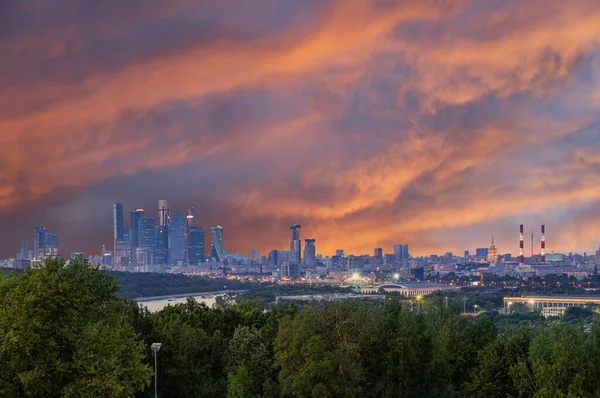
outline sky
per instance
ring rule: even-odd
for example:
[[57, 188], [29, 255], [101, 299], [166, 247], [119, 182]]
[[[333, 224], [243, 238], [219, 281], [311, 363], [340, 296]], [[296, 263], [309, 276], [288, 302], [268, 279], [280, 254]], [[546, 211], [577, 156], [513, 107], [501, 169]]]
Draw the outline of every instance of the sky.
[[409, 244], [412, 256], [488, 247], [493, 234], [499, 253], [518, 253], [518, 224], [526, 224], [526, 254], [530, 254], [530, 230], [535, 230], [535, 252], [539, 252], [539, 225], [546, 224], [548, 252], [595, 252], [600, 241], [600, 2], [593, 0], [202, 0], [80, 0], [3, 0], [0, 7], [0, 258], [15, 256], [22, 238], [32, 243], [34, 225], [59, 233], [61, 254], [79, 251], [98, 254], [103, 243], [112, 248], [112, 203], [123, 202], [126, 212], [140, 206], [158, 218], [158, 199], [170, 199], [173, 212], [195, 207], [197, 221], [208, 230], [211, 225], [223, 225], [225, 249], [232, 253], [289, 248], [289, 225], [302, 223], [302, 238], [316, 238], [317, 252], [329, 255], [339, 248], [355, 254], [372, 253], [375, 246], [391, 253], [394, 242]]

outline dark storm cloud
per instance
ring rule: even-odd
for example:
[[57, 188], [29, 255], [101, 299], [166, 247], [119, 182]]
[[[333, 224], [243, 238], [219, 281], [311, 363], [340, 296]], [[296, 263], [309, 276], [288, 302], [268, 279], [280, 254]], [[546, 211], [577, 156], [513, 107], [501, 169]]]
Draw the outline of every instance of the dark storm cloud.
[[75, 250], [98, 252], [103, 243], [111, 242], [111, 204], [116, 201], [153, 210], [158, 199], [170, 199], [178, 212], [193, 206], [206, 229], [215, 223], [225, 226], [226, 248], [233, 252], [286, 247], [289, 223], [303, 223], [303, 235], [317, 238], [319, 251], [329, 254], [335, 248], [368, 253], [375, 244], [389, 250], [395, 241], [409, 242], [415, 254], [469, 248], [470, 241], [486, 247], [493, 232], [501, 251], [511, 251], [515, 223], [545, 223], [573, 248], [592, 245], [592, 222], [600, 192], [598, 146], [598, 65], [600, 5], [587, 1], [469, 1], [443, 2], [370, 0], [194, 2], [187, 0], [78, 2], [54, 0], [1, 3], [0, 55], [0, 220], [12, 233], [0, 239], [0, 257], [11, 255], [36, 224], [58, 231], [64, 255]]

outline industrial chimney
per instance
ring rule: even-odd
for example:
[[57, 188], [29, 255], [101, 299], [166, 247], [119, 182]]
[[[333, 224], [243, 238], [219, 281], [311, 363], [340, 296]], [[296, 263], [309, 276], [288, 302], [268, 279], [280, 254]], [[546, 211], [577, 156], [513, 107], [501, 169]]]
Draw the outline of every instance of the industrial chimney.
[[525, 263], [524, 262], [524, 238], [523, 234], [524, 228], [523, 230], [523, 225], [520, 225], [520, 250], [519, 255], [520, 253], [519, 262], [521, 264]]
[[545, 225], [541, 225], [541, 245], [540, 262], [545, 262]]

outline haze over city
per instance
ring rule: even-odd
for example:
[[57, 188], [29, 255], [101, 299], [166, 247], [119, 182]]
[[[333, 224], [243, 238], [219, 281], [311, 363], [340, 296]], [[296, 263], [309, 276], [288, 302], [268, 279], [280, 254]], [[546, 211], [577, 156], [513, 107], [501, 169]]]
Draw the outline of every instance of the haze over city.
[[60, 235], [62, 253], [95, 253], [113, 241], [112, 203], [120, 202], [154, 211], [158, 199], [169, 198], [175, 212], [194, 206], [198, 225], [225, 227], [225, 244], [232, 254], [289, 247], [289, 225], [302, 224], [304, 237], [316, 238], [318, 252], [331, 255], [339, 248], [355, 254], [371, 253], [376, 246], [389, 253], [397, 242], [409, 243], [412, 256], [488, 247], [493, 233], [499, 252], [517, 254], [518, 224], [537, 229], [547, 224], [548, 251], [594, 253], [600, 242], [597, 219], [600, 211], [599, 55], [600, 9], [595, 1], [377, 1], [373, 0], [207, 1], [82, 2], [39, 0], [0, 4], [0, 223], [6, 227], [0, 240], [0, 259], [14, 256], [21, 239], [31, 240], [34, 226], [44, 226]]

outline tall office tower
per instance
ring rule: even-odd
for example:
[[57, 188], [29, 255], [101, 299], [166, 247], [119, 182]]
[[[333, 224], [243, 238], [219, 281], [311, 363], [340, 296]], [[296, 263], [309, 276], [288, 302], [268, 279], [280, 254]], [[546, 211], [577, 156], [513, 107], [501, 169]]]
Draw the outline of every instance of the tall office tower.
[[[113, 264], [125, 266], [128, 265], [134, 261], [133, 256], [133, 251], [130, 239], [117, 239], [115, 242], [115, 247], [114, 258], [111, 254], [111, 260], [115, 262]], [[104, 263], [108, 260], [103, 256], [102, 264], [107, 265]]]
[[466, 250], [464, 252], [464, 258], [468, 258], [469, 256], [469, 252], [470, 251]]
[[378, 247], [376, 248], [374, 248], [374, 257], [377, 264], [380, 265], [383, 263], [383, 252], [382, 248]]
[[200, 226], [188, 226], [187, 237], [187, 257], [190, 265], [198, 265], [202, 264], [205, 260], [205, 238], [203, 228]]
[[300, 264], [301, 258], [301, 242], [300, 233], [301, 225], [295, 224], [290, 227], [291, 232], [290, 251], [290, 263]]
[[398, 263], [402, 261], [403, 257], [403, 252], [404, 246], [401, 244], [394, 244], [394, 258], [396, 263]]
[[115, 203], [113, 206], [113, 250], [116, 250], [116, 241], [119, 239], [123, 239], [124, 228], [123, 207], [122, 203]]
[[155, 254], [154, 264], [169, 264], [169, 226], [156, 226], [155, 231], [156, 235]]
[[34, 227], [34, 255], [37, 260], [43, 260], [49, 258], [57, 258], [59, 254], [58, 251], [58, 235], [50, 232], [45, 228]]
[[21, 240], [20, 245], [20, 252], [18, 253], [17, 260], [27, 260], [27, 240]]
[[187, 212], [184, 231], [185, 259], [186, 263], [190, 264], [188, 254], [189, 253], [188, 246], [188, 239], [190, 227], [194, 226], [194, 220], [195, 216], [193, 207], [190, 207]]
[[170, 204], [168, 200], [159, 200], [158, 205], [159, 222], [158, 226], [168, 226], [170, 221]]
[[315, 239], [305, 239], [304, 258], [304, 264], [308, 266], [312, 266], [315, 262], [316, 254]]
[[155, 227], [153, 218], [145, 217], [139, 218], [138, 227], [138, 246], [136, 250], [136, 260], [138, 265], [150, 265], [151, 254], [155, 249]]
[[141, 208], [136, 208], [135, 210], [130, 212], [130, 236], [131, 244], [134, 248], [139, 246], [139, 220], [145, 216], [145, 209]]
[[277, 266], [279, 262], [278, 259], [278, 251], [276, 250], [271, 250], [269, 253], [268, 258], [268, 262], [270, 266]]
[[169, 229], [168, 237], [169, 241], [168, 245], [169, 249], [169, 259], [171, 264], [177, 265], [185, 260], [184, 223], [185, 223], [183, 213], [177, 212], [171, 222]]
[[218, 225], [211, 228], [212, 243], [211, 252], [211, 256], [214, 257], [217, 262], [222, 263], [225, 257], [225, 253], [223, 245], [223, 228]]
[[255, 263], [259, 263], [260, 261], [260, 250], [258, 249], [254, 249], [252, 250], [251, 251], [251, 257], [253, 262]]
[[402, 259], [405, 260], [409, 260], [410, 258], [409, 252], [409, 248], [408, 244], [404, 245], [403, 244]]
[[344, 256], [344, 250], [342, 249], [337, 249], [336, 252], [335, 256], [342, 257]]

